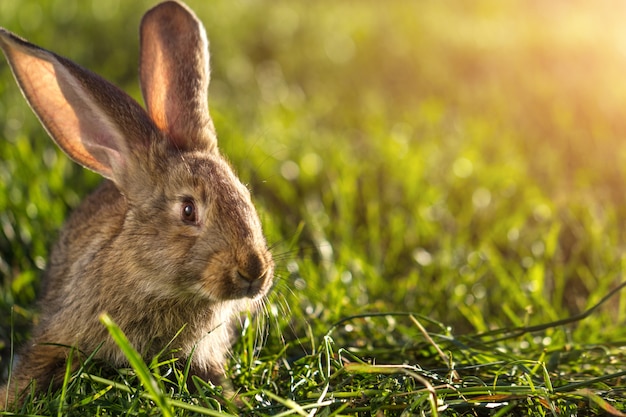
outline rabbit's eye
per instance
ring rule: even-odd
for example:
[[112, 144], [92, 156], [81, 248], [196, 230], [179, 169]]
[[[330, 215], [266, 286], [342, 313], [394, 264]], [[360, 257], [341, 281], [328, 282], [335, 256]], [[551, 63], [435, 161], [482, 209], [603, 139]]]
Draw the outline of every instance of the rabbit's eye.
[[197, 220], [196, 208], [194, 202], [190, 200], [187, 200], [182, 203], [181, 216], [182, 220], [191, 223], [195, 223]]

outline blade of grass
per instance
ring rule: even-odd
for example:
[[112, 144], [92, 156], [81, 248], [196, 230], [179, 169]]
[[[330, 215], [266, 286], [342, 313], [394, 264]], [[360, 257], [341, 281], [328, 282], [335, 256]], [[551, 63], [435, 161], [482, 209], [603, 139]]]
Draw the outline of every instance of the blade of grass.
[[74, 348], [70, 348], [68, 358], [66, 362], [66, 368], [60, 397], [57, 415], [60, 417], [64, 414], [64, 408], [65, 400], [67, 393], [67, 389], [72, 372], [72, 361], [74, 352]]
[[133, 348], [125, 335], [122, 331], [107, 314], [102, 314], [99, 319], [105, 326], [116, 343], [125, 355], [131, 366], [135, 371], [142, 384], [150, 395], [150, 398], [154, 401], [165, 417], [173, 417], [171, 405], [156, 381], [151, 374], [149, 369], [138, 352]]
[[264, 391], [263, 393], [275, 401], [290, 409], [276, 416], [284, 416], [293, 414], [297, 414], [303, 417], [307, 417], [308, 413], [306, 412], [305, 407], [292, 400], [279, 397], [279, 396], [273, 393], [268, 391]]
[[9, 390], [11, 386], [11, 382], [12, 372], [14, 365], [14, 348], [15, 344], [14, 337], [15, 337], [14, 330], [14, 316], [15, 308], [11, 306], [10, 330], [10, 349], [8, 379], [6, 383], [7, 388], [5, 392], [6, 394], [3, 400], [4, 404], [8, 404], [9, 400]]
[[[169, 399], [168, 401], [172, 408], [177, 408], [208, 416], [217, 417], [235, 417], [235, 415], [210, 409], [196, 405], [186, 403], [182, 401], [173, 399]], [[83, 374], [82, 377], [107, 386], [108, 387], [102, 390], [97, 394], [102, 395], [106, 392], [105, 391], [113, 388], [116, 390], [129, 393], [133, 393], [132, 389], [125, 385], [96, 375]], [[141, 398], [153, 399], [152, 395], [147, 393], [140, 393]]]
[[621, 417], [626, 417], [626, 414], [623, 413], [615, 408], [602, 398], [587, 388], [584, 388], [579, 390], [572, 392], [572, 394], [579, 395], [590, 400], [598, 406], [603, 410], [611, 415]]
[[409, 375], [424, 385], [429, 394], [429, 401], [431, 408], [431, 416], [438, 417], [439, 413], [439, 408], [437, 392], [430, 382], [425, 378], [415, 372], [411, 371], [405, 370], [405, 374]]
[[436, 342], [432, 339], [430, 335], [420, 322], [414, 315], [410, 315], [409, 317], [412, 322], [416, 325], [422, 334], [426, 339], [436, 350], [444, 363], [449, 367], [450, 371], [450, 379], [454, 381], [455, 380], [460, 380], [460, 377], [458, 373], [454, 368], [455, 364], [453, 363], [452, 358], [445, 354]]
[[606, 302], [626, 287], [626, 281], [624, 281], [605, 295], [595, 304], [581, 313], [570, 317], [542, 324], [530, 326], [524, 326], [513, 328], [503, 328], [481, 333], [475, 336], [481, 338], [499, 335], [503, 335], [485, 343], [495, 343], [501, 341], [518, 337], [524, 334], [546, 330], [546, 329], [582, 321], [590, 316]]

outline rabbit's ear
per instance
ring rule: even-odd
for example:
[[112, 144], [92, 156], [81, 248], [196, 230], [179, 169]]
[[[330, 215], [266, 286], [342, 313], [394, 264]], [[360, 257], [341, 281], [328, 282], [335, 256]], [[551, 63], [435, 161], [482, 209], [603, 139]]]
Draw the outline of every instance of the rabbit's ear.
[[16, 79], [26, 99], [54, 141], [76, 162], [116, 182], [127, 175], [130, 153], [138, 154], [141, 149], [146, 149], [156, 129], [146, 113], [132, 98], [102, 78], [66, 59], [36, 46], [0, 28], [0, 48], [4, 51]]
[[217, 147], [214, 128], [208, 112], [207, 94], [210, 75], [209, 62], [208, 42], [204, 28], [193, 12], [182, 4], [174, 1], [167, 1], [156, 6], [145, 14], [141, 23], [141, 47], [140, 76], [143, 95], [149, 114], [157, 126], [166, 133], [175, 146], [181, 149], [192, 149], [213, 150]]

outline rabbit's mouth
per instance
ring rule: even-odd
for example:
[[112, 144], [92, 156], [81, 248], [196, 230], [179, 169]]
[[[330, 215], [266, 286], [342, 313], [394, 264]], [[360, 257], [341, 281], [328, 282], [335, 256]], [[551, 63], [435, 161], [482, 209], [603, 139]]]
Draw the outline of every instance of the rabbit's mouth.
[[252, 279], [242, 273], [238, 270], [235, 274], [235, 280], [240, 289], [241, 298], [248, 298], [255, 299], [266, 295], [271, 285], [272, 277], [273, 273], [272, 268], [268, 268], [259, 276]]
[[264, 296], [270, 288], [273, 277], [273, 261], [269, 252], [253, 250], [237, 254], [237, 264], [231, 274], [231, 282], [234, 290], [233, 293], [234, 298], [249, 298], [254, 299]]
[[229, 284], [224, 292], [227, 299], [242, 299], [246, 298], [251, 299], [258, 299], [264, 297], [268, 292], [271, 286], [273, 274], [273, 268], [270, 265], [259, 273], [252, 276], [243, 272], [239, 269], [236, 269], [228, 278]]
[[251, 281], [243, 277], [237, 272], [223, 274], [220, 276], [213, 276], [213, 278], [188, 288], [187, 293], [194, 298], [199, 297], [210, 302], [216, 303], [228, 301], [247, 300], [255, 301], [261, 299], [266, 296], [272, 286], [273, 278], [273, 272], [270, 268], [263, 276]]

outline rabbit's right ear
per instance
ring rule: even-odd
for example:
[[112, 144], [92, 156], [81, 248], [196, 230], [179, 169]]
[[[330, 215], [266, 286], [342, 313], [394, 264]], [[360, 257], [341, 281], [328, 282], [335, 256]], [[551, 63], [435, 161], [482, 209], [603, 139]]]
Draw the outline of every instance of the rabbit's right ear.
[[117, 183], [123, 181], [130, 168], [137, 165], [129, 159], [145, 150], [157, 130], [144, 110], [129, 96], [107, 81], [67, 59], [29, 43], [0, 27], [0, 48], [4, 51], [14, 75], [26, 99], [54, 141], [75, 161]]

